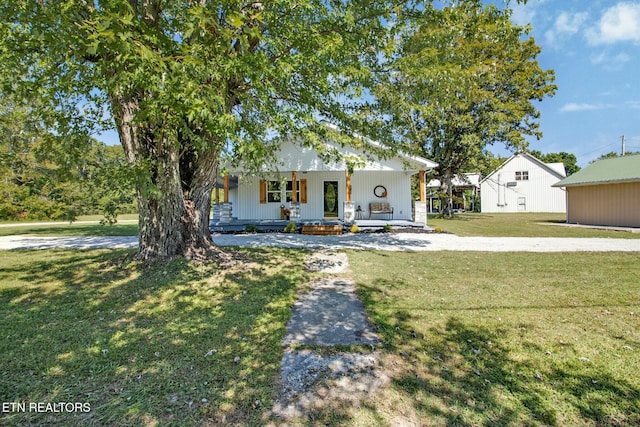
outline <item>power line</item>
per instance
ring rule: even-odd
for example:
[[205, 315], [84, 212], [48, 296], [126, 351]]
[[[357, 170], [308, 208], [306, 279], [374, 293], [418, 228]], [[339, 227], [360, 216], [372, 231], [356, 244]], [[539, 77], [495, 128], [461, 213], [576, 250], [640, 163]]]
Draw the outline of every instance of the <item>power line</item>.
[[580, 157], [587, 156], [594, 153], [601, 151], [606, 148], [618, 144], [618, 142], [614, 142], [607, 145], [603, 146], [597, 148], [592, 151], [586, 153], [578, 154], [577, 157]]

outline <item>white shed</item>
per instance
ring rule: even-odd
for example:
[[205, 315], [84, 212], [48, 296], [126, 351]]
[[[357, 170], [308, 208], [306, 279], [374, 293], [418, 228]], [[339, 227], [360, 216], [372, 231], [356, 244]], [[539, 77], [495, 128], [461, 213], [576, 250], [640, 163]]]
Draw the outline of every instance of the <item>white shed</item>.
[[565, 191], [560, 188], [555, 188], [551, 186], [567, 175], [563, 163], [545, 163], [527, 153], [514, 155], [498, 168], [482, 180], [480, 184], [481, 202], [481, 211], [490, 213], [497, 212], [566, 212], [566, 202]]

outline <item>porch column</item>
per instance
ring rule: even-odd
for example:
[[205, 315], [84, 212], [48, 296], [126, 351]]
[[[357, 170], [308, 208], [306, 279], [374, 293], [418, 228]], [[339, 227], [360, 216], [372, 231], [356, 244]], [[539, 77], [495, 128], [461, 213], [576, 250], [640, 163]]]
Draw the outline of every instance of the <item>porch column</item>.
[[229, 201], [229, 175], [225, 175], [224, 178], [224, 203], [228, 203]]
[[418, 172], [419, 176], [419, 189], [420, 195], [419, 201], [414, 201], [414, 222], [422, 224], [426, 227], [427, 219], [427, 207], [426, 196], [425, 173], [424, 169]]
[[298, 202], [297, 197], [297, 171], [292, 171], [292, 202], [294, 203]]
[[346, 185], [346, 197], [345, 201], [347, 202], [351, 202], [351, 195], [352, 191], [351, 178], [349, 171], [347, 171], [349, 170], [345, 171]]

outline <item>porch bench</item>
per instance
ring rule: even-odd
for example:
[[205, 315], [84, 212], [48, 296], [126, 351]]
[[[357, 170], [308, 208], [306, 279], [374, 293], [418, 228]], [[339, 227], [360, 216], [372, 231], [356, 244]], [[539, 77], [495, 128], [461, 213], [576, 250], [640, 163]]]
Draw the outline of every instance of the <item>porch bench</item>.
[[384, 214], [391, 215], [391, 219], [393, 219], [393, 214], [394, 212], [393, 207], [391, 207], [389, 203], [379, 202], [369, 203], [369, 219], [371, 219], [371, 215], [376, 214]]

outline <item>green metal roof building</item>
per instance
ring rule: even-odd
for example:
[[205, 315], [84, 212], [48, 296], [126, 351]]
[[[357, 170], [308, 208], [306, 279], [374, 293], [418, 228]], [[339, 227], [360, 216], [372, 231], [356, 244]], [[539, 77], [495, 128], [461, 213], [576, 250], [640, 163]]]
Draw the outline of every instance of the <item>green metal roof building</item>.
[[640, 154], [601, 160], [552, 185], [556, 187], [565, 187], [567, 194], [567, 222], [582, 224], [630, 227], [640, 227]]

